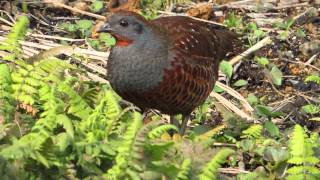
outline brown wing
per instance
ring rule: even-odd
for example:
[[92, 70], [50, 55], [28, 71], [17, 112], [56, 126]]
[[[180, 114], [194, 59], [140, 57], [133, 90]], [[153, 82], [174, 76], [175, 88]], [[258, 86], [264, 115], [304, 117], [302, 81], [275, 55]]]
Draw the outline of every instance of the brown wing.
[[[223, 35], [220, 33], [230, 33], [226, 30], [216, 30], [206, 24], [187, 17], [178, 16], [174, 17], [164, 17], [152, 21], [152, 24], [160, 29], [165, 28], [171, 42], [170, 41], [169, 55], [170, 67], [165, 70], [165, 74], [163, 80], [158, 87], [149, 92], [147, 96], [150, 102], [150, 108], [158, 109], [167, 114], [175, 114], [179, 113], [188, 114], [196, 107], [203, 103], [212, 90], [218, 75], [218, 70], [219, 62], [232, 47], [231, 41], [228, 41], [228, 36]], [[230, 39], [235, 38], [230, 35]]]
[[198, 56], [209, 57], [214, 57], [214, 61], [220, 61], [228, 52], [232, 52], [235, 47], [239, 45], [239, 41], [236, 34], [230, 31], [223, 27], [208, 23], [200, 21], [195, 20], [191, 18], [184, 16], [169, 16], [167, 17], [163, 17], [153, 20], [152, 24], [156, 26], [160, 29], [165, 29], [171, 41], [171, 46], [176, 48], [177, 47], [185, 51], [185, 53]]

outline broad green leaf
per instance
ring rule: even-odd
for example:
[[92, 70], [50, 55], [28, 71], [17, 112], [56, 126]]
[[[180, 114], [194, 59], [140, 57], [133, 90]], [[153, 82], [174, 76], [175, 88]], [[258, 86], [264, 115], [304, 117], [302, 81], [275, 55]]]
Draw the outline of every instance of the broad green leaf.
[[231, 78], [233, 70], [233, 69], [232, 65], [228, 62], [223, 60], [220, 64], [219, 69], [229, 78]]
[[248, 99], [248, 101], [251, 105], [255, 105], [259, 103], [259, 101], [257, 97], [252, 93], [248, 94], [247, 101]]
[[296, 32], [295, 31], [296, 36], [302, 38], [306, 37], [306, 35], [304, 31], [300, 28], [298, 28]]
[[282, 83], [282, 76], [283, 76], [281, 71], [275, 66], [273, 66], [270, 72], [271, 77], [273, 84], [280, 86]]
[[79, 29], [86, 30], [90, 29], [92, 26], [92, 21], [90, 20], [80, 20], [76, 22], [76, 24]]
[[280, 132], [278, 127], [272, 122], [270, 121], [266, 121], [264, 124], [264, 126], [268, 132], [269, 132], [271, 136], [275, 137], [279, 137], [280, 136]]
[[257, 105], [256, 108], [257, 113], [262, 116], [270, 118], [273, 117], [277, 117], [281, 115], [283, 114], [281, 112], [277, 112], [276, 110], [276, 112], [272, 111], [272, 109], [270, 107], [261, 105]]
[[268, 65], [269, 64], [269, 60], [267, 58], [263, 57], [257, 57], [257, 55], [254, 59], [259, 65], [264, 66]]
[[66, 148], [71, 144], [72, 144], [72, 139], [68, 134], [63, 132], [63, 133], [58, 134], [55, 138], [56, 140], [56, 145], [60, 148], [58, 149], [62, 152], [65, 151]]
[[263, 155], [265, 160], [269, 161], [270, 162], [279, 162], [284, 161], [288, 159], [289, 155], [288, 151], [285, 149], [280, 148], [276, 147], [267, 147], [264, 152]]
[[245, 80], [241, 79], [237, 81], [233, 84], [233, 85], [237, 87], [239, 87], [247, 85], [249, 83]]
[[99, 40], [103, 42], [109, 47], [115, 45], [116, 41], [110, 34], [106, 33], [100, 33], [99, 36]]
[[90, 7], [91, 10], [96, 13], [97, 12], [99, 12], [103, 7], [103, 1], [102, 1], [97, 0], [93, 2]]
[[311, 104], [309, 104], [304, 106], [303, 105], [302, 110], [309, 114], [316, 114], [320, 112], [320, 106], [318, 106]]
[[217, 93], [221, 93], [225, 91], [220, 87], [217, 85], [214, 86], [214, 91]]

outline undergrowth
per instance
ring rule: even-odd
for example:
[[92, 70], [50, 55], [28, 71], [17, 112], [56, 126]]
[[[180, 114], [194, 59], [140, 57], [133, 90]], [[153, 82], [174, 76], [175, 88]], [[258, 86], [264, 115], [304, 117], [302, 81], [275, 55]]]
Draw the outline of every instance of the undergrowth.
[[[272, 122], [273, 112], [269, 112], [269, 116], [265, 116], [264, 123], [251, 125], [223, 110], [224, 118], [222, 125], [212, 129], [202, 123], [203, 119], [199, 115], [194, 128], [183, 138], [177, 135], [169, 136], [168, 131], [178, 131], [175, 126], [164, 124], [157, 116], [149, 124], [143, 124], [141, 114], [132, 107], [123, 108], [118, 104], [121, 100], [108, 85], [84, 80], [78, 76], [87, 76], [84, 70], [63, 60], [54, 57], [50, 57], [31, 62], [21, 56], [21, 48], [18, 41], [23, 39], [28, 26], [28, 19], [23, 15], [7, 36], [6, 41], [0, 45], [0, 50], [7, 52], [0, 67], [0, 179], [63, 179], [176, 179], [180, 180], [189, 179], [218, 179], [232, 175], [223, 170], [229, 168], [240, 170], [236, 173], [238, 179], [265, 179], [269, 178], [306, 179], [320, 179], [319, 160], [320, 140], [318, 134], [309, 132], [298, 124], [292, 129], [282, 132]], [[196, 109], [196, 114], [206, 113], [207, 108]], [[230, 148], [218, 147], [217, 144], [224, 144]], [[257, 106], [260, 111], [268, 111], [261, 107]], [[212, 103], [210, 98], [206, 104]]]

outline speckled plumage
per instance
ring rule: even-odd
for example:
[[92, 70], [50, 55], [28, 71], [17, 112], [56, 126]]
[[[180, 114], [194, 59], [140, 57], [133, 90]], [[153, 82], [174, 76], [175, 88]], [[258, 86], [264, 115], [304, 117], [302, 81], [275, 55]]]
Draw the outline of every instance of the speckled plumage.
[[[188, 115], [198, 106], [205, 101], [212, 90], [218, 77], [218, 72], [219, 62], [224, 58], [226, 54], [232, 50], [237, 39], [233, 33], [225, 29], [221, 28], [183, 16], [177, 16], [163, 17], [150, 21], [145, 20], [143, 17], [135, 13], [121, 11], [114, 14], [109, 17], [111, 24], [118, 19], [125, 18], [133, 24], [133, 29], [140, 29], [132, 34], [132, 43], [127, 46], [117, 46], [112, 48], [110, 57], [108, 63], [108, 74], [110, 83], [113, 89], [123, 98], [133, 103], [142, 109], [155, 109], [159, 110], [163, 113], [171, 115], [179, 114]], [[116, 35], [116, 31], [111, 33]]]

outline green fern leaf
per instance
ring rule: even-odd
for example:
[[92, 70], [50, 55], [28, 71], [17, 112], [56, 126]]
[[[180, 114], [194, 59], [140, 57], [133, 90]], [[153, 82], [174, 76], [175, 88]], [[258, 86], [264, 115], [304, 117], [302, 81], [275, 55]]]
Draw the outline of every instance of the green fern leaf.
[[296, 177], [300, 177], [303, 179], [311, 179], [317, 176], [320, 177], [320, 171], [315, 165], [319, 163], [320, 159], [314, 156], [313, 145], [312, 143], [313, 139], [309, 138], [305, 131], [304, 130], [299, 124], [295, 125], [289, 145], [290, 153], [292, 157], [288, 160], [288, 163], [296, 166], [290, 167], [286, 172], [290, 175], [286, 178], [289, 179], [293, 179], [296, 175]]
[[308, 76], [305, 80], [305, 82], [314, 82], [318, 84], [320, 84], [320, 76], [316, 75], [312, 75]]
[[2, 119], [2, 118], [7, 121], [13, 119], [13, 114], [15, 109], [14, 104], [14, 99], [12, 96], [13, 91], [11, 87], [12, 80], [11, 78], [9, 66], [5, 64], [0, 64], [0, 119]]
[[262, 136], [261, 132], [262, 133], [263, 126], [258, 124], [254, 124], [256, 125], [252, 125], [247, 129], [242, 132], [243, 136], [242, 134], [241, 138], [249, 138], [258, 139]]
[[176, 126], [169, 124], [164, 124], [166, 125], [162, 125], [158, 127], [157, 127], [150, 131], [148, 135], [150, 139], [156, 139], [160, 137], [161, 137], [162, 134], [169, 131], [170, 130], [176, 130], [174, 131], [178, 132], [178, 128]]
[[19, 50], [20, 46], [18, 41], [22, 39], [25, 36], [28, 24], [29, 24], [29, 21], [27, 17], [25, 16], [20, 16], [18, 20], [15, 25], [11, 28], [10, 33], [7, 35], [5, 40], [3, 44], [0, 44], [0, 50], [3, 50], [8, 51], [12, 54], [3, 57], [3, 60], [13, 61], [16, 60], [16, 57], [21, 54], [21, 51]]
[[217, 179], [217, 176], [218, 168], [220, 168], [222, 164], [224, 164], [226, 161], [227, 157], [231, 155], [231, 154], [235, 152], [231, 149], [227, 148], [224, 148], [220, 150], [210, 162], [206, 164], [202, 170], [202, 171], [199, 176], [199, 179], [202, 180], [212, 180]]
[[180, 170], [177, 175], [175, 179], [176, 180], [188, 180], [189, 178], [189, 176], [191, 168], [191, 159], [185, 159], [182, 164], [180, 168]]
[[[118, 149], [118, 154], [116, 157], [116, 163], [112, 168], [108, 170], [107, 174], [104, 176], [108, 179], [123, 179], [124, 176], [129, 175], [125, 173], [127, 173], [128, 168], [132, 171], [130, 165], [134, 165], [134, 163], [132, 163], [133, 156], [137, 154], [132, 153], [135, 152], [134, 149], [134, 145], [137, 133], [142, 124], [141, 117], [140, 113], [134, 112], [133, 114], [133, 118], [132, 122], [124, 135], [124, 137], [122, 145]], [[138, 168], [134, 168], [136, 169], [140, 169], [139, 166]]]

